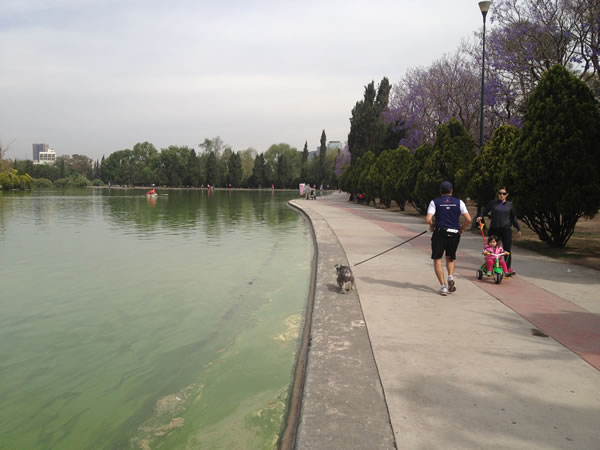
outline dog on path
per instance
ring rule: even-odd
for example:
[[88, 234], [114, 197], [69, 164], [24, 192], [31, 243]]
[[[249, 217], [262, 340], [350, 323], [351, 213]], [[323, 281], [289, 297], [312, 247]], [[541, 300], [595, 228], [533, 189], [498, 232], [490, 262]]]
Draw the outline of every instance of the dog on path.
[[341, 265], [336, 264], [335, 266], [337, 275], [337, 283], [339, 287], [341, 293], [344, 293], [354, 288], [354, 277], [351, 270], [349, 266]]

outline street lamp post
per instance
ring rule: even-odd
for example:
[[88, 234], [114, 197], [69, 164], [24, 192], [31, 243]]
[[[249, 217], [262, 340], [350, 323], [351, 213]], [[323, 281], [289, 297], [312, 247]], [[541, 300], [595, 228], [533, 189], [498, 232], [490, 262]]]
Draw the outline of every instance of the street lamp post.
[[485, 68], [485, 48], [486, 16], [492, 2], [490, 1], [480, 1], [478, 4], [483, 17], [483, 39], [482, 62], [481, 91], [480, 108], [480, 150], [483, 146], [483, 124], [484, 118], [483, 114], [484, 110], [484, 90]]

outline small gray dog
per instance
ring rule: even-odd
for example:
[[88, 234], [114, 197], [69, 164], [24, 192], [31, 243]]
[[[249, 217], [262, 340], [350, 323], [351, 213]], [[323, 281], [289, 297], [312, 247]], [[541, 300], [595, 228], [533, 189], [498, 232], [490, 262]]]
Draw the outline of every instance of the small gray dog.
[[337, 275], [337, 283], [339, 287], [341, 293], [345, 293], [345, 291], [348, 291], [354, 288], [354, 277], [351, 270], [349, 266], [341, 265], [336, 264], [335, 266]]

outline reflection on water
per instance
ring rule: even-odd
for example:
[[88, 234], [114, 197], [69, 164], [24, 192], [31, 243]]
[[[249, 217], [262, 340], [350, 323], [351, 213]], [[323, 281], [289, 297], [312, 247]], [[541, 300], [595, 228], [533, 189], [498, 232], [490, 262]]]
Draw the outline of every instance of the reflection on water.
[[281, 428], [307, 293], [312, 247], [307, 227], [285, 201], [296, 193], [248, 192], [165, 191], [152, 202], [141, 190], [86, 189], [62, 192], [4, 193], [0, 195], [0, 256], [3, 268], [0, 327], [0, 448], [273, 448]]
[[295, 223], [299, 219], [288, 210], [281, 207], [282, 196], [273, 197], [271, 192], [254, 191], [250, 192], [220, 191], [215, 192], [201, 191], [171, 191], [156, 198], [148, 199], [141, 195], [137, 196], [112, 195], [109, 201], [103, 204], [116, 226], [122, 227], [125, 232], [147, 237], [147, 233], [167, 231], [176, 232], [201, 226], [206, 235], [217, 239], [230, 231], [255, 227], [270, 226], [275, 231], [280, 230], [281, 225], [291, 221]]

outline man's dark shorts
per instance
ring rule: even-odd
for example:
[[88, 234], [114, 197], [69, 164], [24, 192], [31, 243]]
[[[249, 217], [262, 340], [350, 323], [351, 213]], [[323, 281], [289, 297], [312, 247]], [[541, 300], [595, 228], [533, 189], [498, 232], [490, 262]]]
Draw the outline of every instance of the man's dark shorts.
[[432, 254], [431, 259], [442, 259], [444, 252], [453, 262], [456, 258], [456, 252], [460, 239], [460, 233], [450, 233], [443, 229], [435, 229], [431, 239]]

